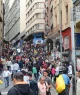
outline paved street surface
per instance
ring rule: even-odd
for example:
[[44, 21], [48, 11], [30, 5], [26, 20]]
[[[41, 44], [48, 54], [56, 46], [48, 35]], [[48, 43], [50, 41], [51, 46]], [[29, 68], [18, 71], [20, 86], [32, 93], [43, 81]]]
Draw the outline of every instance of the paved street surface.
[[[0, 85], [0, 90], [2, 94], [3, 95], [7, 95], [8, 90], [13, 86], [12, 83], [13, 82], [10, 82], [10, 86], [8, 88], [4, 88], [4, 84], [2, 85]], [[51, 90], [51, 95], [58, 95], [53, 87]], [[73, 95], [71, 93], [71, 89], [70, 91], [70, 95]]]
[[[13, 84], [11, 80], [10, 81], [10, 86], [7, 88], [5, 88], [4, 84], [1, 84], [0, 86], [0, 90], [2, 94], [3, 95], [7, 95], [8, 90], [13, 86]], [[51, 95], [58, 95], [53, 87], [51, 90]], [[72, 95], [72, 90], [70, 88], [70, 95]]]

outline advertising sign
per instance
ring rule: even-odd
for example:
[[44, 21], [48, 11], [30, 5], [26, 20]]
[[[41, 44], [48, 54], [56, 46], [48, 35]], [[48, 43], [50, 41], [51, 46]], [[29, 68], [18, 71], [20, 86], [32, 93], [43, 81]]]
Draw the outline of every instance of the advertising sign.
[[70, 49], [69, 48], [69, 36], [66, 36], [64, 39], [64, 50]]

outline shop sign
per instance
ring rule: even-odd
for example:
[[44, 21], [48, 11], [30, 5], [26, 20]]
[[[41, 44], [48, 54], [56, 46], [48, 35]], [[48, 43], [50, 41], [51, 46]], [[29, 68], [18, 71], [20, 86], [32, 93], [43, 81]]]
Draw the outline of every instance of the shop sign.
[[70, 49], [69, 48], [69, 36], [66, 36], [64, 39], [64, 50]]

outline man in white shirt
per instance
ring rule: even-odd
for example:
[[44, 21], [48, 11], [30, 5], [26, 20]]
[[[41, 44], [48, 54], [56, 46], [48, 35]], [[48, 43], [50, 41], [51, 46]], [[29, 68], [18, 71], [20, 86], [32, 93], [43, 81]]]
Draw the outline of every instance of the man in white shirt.
[[12, 64], [11, 60], [9, 59], [6, 63], [8, 70], [12, 69], [10, 68]]
[[19, 68], [19, 64], [18, 63], [14, 63], [13, 67], [14, 71], [14, 75], [17, 71], [18, 73]]
[[5, 88], [9, 86], [9, 77], [11, 73], [9, 72], [7, 68], [5, 70], [4, 68], [3, 74], [5, 86]]

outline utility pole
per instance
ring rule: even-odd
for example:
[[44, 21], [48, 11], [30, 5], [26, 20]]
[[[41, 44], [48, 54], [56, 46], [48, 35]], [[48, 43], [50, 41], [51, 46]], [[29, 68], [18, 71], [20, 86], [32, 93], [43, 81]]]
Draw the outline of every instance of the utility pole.
[[61, 66], [62, 64], [62, 15], [61, 4], [61, 0], [59, 0], [59, 20], [60, 32], [60, 54]]
[[74, 32], [74, 20], [73, 13], [74, 15], [73, 11], [74, 11], [72, 7], [71, 14], [71, 19], [72, 17], [71, 24], [71, 33], [72, 45], [72, 59], [73, 71], [73, 77], [72, 82], [73, 86], [72, 95], [76, 95], [76, 67], [75, 54], [75, 45]]

